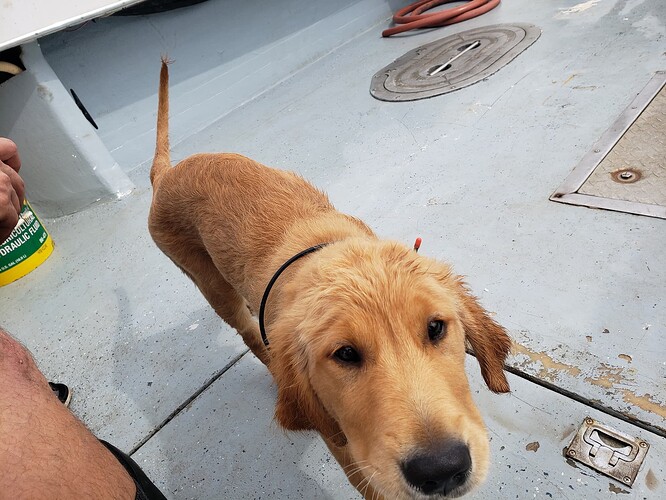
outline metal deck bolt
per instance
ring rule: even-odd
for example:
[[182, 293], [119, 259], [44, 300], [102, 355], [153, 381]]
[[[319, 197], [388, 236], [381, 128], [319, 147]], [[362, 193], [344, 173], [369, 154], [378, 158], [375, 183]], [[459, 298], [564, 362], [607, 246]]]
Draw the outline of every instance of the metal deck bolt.
[[642, 177], [642, 173], [640, 169], [627, 167], [626, 168], [614, 170], [614, 171], [610, 173], [611, 177], [615, 182], [624, 183], [628, 184], [638, 182]]

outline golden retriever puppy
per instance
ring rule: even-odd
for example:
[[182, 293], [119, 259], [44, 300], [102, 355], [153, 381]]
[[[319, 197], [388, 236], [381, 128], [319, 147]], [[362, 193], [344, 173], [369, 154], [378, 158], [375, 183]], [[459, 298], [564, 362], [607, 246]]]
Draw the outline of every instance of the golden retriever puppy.
[[[489, 444], [484, 423], [472, 399], [464, 369], [466, 342], [473, 348], [489, 389], [498, 393], [510, 391], [502, 367], [511, 342], [503, 328], [493, 321], [447, 265], [426, 257], [401, 243], [379, 240], [363, 222], [335, 210], [326, 196], [294, 173], [273, 169], [236, 154], [196, 154], [171, 167], [168, 136], [168, 68], [163, 60], [160, 78], [156, 152], [150, 176], [154, 191], [149, 218], [149, 230], [158, 247], [192, 279], [221, 318], [238, 331], [249, 348], [270, 370], [277, 384], [276, 421], [287, 430], [314, 430], [320, 433], [351, 482], [368, 499], [437, 499], [461, 496], [483, 481], [488, 469]], [[259, 312], [259, 324], [251, 312]]]

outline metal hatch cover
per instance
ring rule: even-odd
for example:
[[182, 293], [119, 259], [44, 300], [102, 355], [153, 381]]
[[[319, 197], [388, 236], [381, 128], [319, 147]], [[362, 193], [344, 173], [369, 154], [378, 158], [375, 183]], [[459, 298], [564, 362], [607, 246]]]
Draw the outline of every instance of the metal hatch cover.
[[584, 157], [565, 180], [550, 197], [552, 201], [648, 216], [666, 219], [666, 71], [659, 71]]
[[517, 23], [493, 25], [464, 31], [421, 46], [409, 51], [375, 74], [372, 79], [370, 92], [376, 99], [388, 101], [409, 101], [427, 98], [451, 92], [473, 84], [488, 77], [510, 62], [540, 37], [541, 30], [532, 24]]

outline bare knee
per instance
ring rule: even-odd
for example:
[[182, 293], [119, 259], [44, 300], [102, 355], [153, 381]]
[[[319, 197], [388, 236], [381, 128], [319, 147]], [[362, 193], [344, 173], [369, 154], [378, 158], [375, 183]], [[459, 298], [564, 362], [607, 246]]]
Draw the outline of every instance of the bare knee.
[[46, 380], [39, 370], [30, 352], [17, 340], [0, 327], [0, 372], [3, 378], [20, 379], [34, 383], [41, 384], [46, 384]]
[[106, 499], [135, 498], [134, 482], [120, 463], [53, 395], [44, 376], [40, 372], [30, 353], [24, 346], [5, 331], [0, 328], [0, 378], [3, 382], [3, 390], [0, 396], [0, 462], [2, 469], [0, 476], [0, 499], [5, 491], [11, 491], [13, 498], [92, 498]]

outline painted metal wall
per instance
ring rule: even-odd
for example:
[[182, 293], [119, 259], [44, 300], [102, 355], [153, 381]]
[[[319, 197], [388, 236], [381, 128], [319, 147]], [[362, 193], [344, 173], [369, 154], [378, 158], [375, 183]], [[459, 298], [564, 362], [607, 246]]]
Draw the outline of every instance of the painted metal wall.
[[0, 50], [1, 50], [34, 40], [39, 37], [62, 29], [77, 23], [114, 12], [124, 7], [138, 3], [143, 0], [61, 0], [57, 1], [49, 0], [11, 0], [0, 3]]

